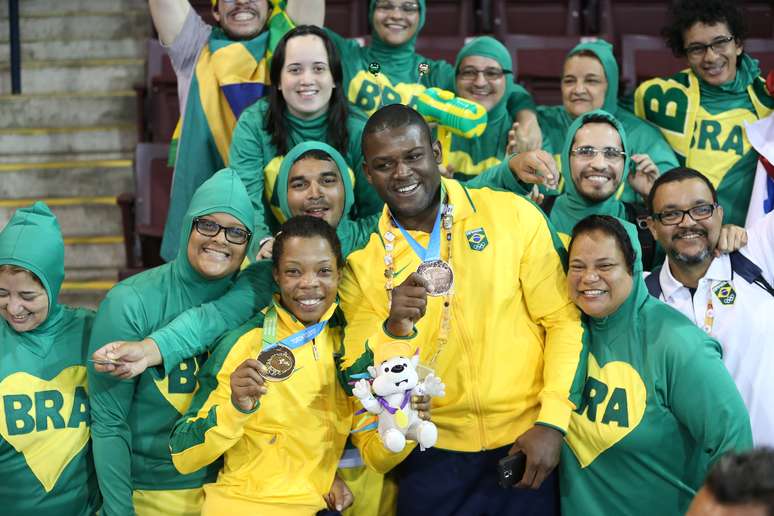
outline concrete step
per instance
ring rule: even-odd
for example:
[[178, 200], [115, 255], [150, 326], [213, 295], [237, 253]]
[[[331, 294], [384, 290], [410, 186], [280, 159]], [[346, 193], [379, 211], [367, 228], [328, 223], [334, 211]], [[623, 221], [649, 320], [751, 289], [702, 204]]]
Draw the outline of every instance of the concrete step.
[[123, 237], [109, 236], [105, 237], [75, 237], [65, 238], [65, 268], [82, 268], [86, 267], [103, 269], [107, 268], [116, 269], [125, 266], [126, 261], [123, 241]]
[[0, 198], [44, 198], [62, 196], [72, 197], [85, 196], [114, 196], [124, 192], [134, 191], [134, 186], [132, 164], [131, 160], [97, 160], [93, 161], [70, 161], [39, 163], [22, 163], [0, 164]]
[[[100, 0], [98, 3], [93, 0], [24, 0], [19, 2], [20, 15], [48, 14], [54, 12], [64, 12], [72, 14], [79, 14], [84, 12], [95, 11], [119, 13], [132, 9], [138, 9], [147, 8], [147, 0]], [[0, 5], [0, 17], [8, 17], [8, 3], [3, 1]]]
[[[129, 160], [133, 159], [133, 152], [119, 151], [113, 152], [102, 152], [74, 153], [57, 156], [57, 162], [72, 161], [118, 160]], [[26, 166], [33, 163], [47, 163], [51, 162], [51, 157], [44, 154], [17, 154], [0, 154], [0, 164], [5, 165], [12, 165], [23, 164]]]
[[119, 267], [95, 267], [87, 266], [85, 267], [66, 267], [65, 272], [65, 281], [71, 282], [115, 281], [118, 277]]
[[86, 308], [96, 311], [100, 303], [114, 283], [110, 281], [99, 281], [101, 282], [77, 283], [71, 283], [65, 282], [62, 287], [58, 300], [60, 304], [72, 307]]
[[137, 138], [135, 124], [122, 124], [120, 125], [79, 127], [41, 128], [10, 128], [0, 129], [0, 154], [44, 154], [48, 155], [77, 153], [131, 151], [135, 147]]
[[[79, 59], [67, 61], [58, 60], [44, 61], [27, 61], [23, 63], [21, 73], [22, 93], [79, 92], [91, 91], [106, 92], [131, 89], [135, 84], [145, 83], [145, 60], [132, 58], [129, 59]], [[9, 63], [0, 63], [0, 95], [10, 94], [11, 88], [10, 67]]]
[[[59, 9], [50, 12], [32, 13], [19, 18], [22, 46], [27, 42], [42, 41], [99, 40], [108, 40], [130, 38], [141, 40], [148, 38], [151, 34], [151, 21], [148, 9], [131, 9], [120, 12], [101, 12], [93, 6], [89, 11], [74, 13]], [[9, 30], [5, 29], [0, 34], [0, 42], [9, 42]], [[0, 27], [9, 27], [8, 17], [0, 18]], [[63, 5], [70, 2], [59, 2]]]
[[131, 123], [135, 120], [137, 109], [136, 93], [132, 90], [112, 92], [94, 92], [51, 94], [28, 94], [0, 96], [0, 128], [63, 127], [124, 124]]
[[[122, 235], [122, 230], [120, 210], [113, 197], [97, 197], [95, 198], [54, 198], [40, 199], [48, 204], [52, 211], [56, 215], [65, 237], [72, 236], [86, 237], [91, 236], [107, 236]], [[36, 199], [30, 198], [0, 200], [0, 228], [4, 227], [17, 208], [28, 206], [34, 203]]]
[[[46, 41], [30, 42], [24, 42], [21, 46], [22, 63], [32, 60], [67, 60], [75, 58], [88, 59], [146, 58], [147, 43], [144, 39], [111, 39], [108, 44], [103, 40]], [[8, 43], [0, 43], [0, 63], [8, 63], [10, 59], [10, 49]]]

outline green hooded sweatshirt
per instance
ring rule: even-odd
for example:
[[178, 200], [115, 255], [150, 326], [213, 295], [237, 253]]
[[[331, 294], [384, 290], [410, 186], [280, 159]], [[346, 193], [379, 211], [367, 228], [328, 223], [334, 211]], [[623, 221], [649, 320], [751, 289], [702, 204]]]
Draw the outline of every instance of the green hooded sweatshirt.
[[[268, 99], [262, 99], [244, 111], [235, 128], [229, 155], [230, 166], [237, 171], [246, 187], [254, 209], [255, 236], [253, 249], [249, 252], [249, 259], [257, 254], [260, 241], [276, 232], [280, 215], [279, 198], [275, 188], [284, 157], [278, 153], [265, 126], [269, 105]], [[336, 149], [345, 156], [344, 160], [355, 177], [354, 188], [354, 202], [357, 207], [357, 215], [361, 217], [377, 213], [383, 204], [362, 174], [362, 163], [361, 138], [365, 120], [357, 113], [347, 118], [348, 141], [347, 149]], [[327, 113], [313, 120], [303, 120], [286, 112], [285, 117], [287, 125], [288, 150], [303, 142], [316, 141], [329, 143]]]
[[59, 224], [49, 208], [41, 201], [17, 211], [0, 234], [0, 264], [21, 267], [34, 274], [42, 284], [49, 300], [47, 318], [35, 329], [20, 333], [0, 318], [0, 391], [3, 401], [0, 422], [0, 500], [5, 514], [32, 516], [61, 514], [83, 516], [95, 514], [101, 502], [93, 464], [90, 437], [89, 401], [87, 395], [86, 356], [94, 315], [90, 310], [69, 308], [56, 303], [64, 275], [64, 244]]
[[[189, 357], [196, 356], [209, 350], [214, 346], [216, 339], [228, 331], [239, 326], [271, 303], [271, 295], [275, 291], [271, 261], [261, 260], [250, 265], [240, 274], [233, 288], [225, 295], [214, 301], [205, 303], [182, 313], [168, 324], [155, 330], [149, 337], [157, 343], [163, 359], [163, 368], [168, 373]], [[353, 220], [350, 215], [353, 197], [351, 182], [347, 174], [342, 174], [345, 191], [345, 204], [342, 217], [335, 228], [341, 243], [342, 252], [345, 257], [353, 250], [363, 247], [373, 233], [373, 227], [378, 224], [381, 212], [368, 217]], [[287, 203], [287, 184], [289, 172], [299, 156], [312, 149], [322, 150], [331, 156], [340, 169], [344, 167], [344, 160], [337, 151], [328, 145], [320, 142], [304, 142], [290, 150], [279, 171], [276, 192], [283, 197], [280, 203], [281, 216], [287, 219], [292, 215]], [[482, 188], [486, 187], [520, 193], [523, 189], [506, 165], [506, 161], [466, 182], [465, 186], [469, 188]]]
[[[604, 70], [608, 84], [602, 109], [612, 114], [618, 119], [628, 135], [631, 154], [647, 154], [662, 173], [678, 166], [678, 161], [673, 151], [656, 127], [638, 118], [628, 111], [618, 108], [619, 82], [619, 69], [613, 51], [612, 45], [602, 39], [596, 41], [581, 43], [571, 50], [567, 58], [582, 52], [591, 52], [598, 58]], [[544, 149], [554, 154], [558, 161], [562, 161], [558, 154], [562, 147], [567, 132], [573, 120], [562, 104], [554, 106], [539, 106], [536, 111], [543, 135]], [[620, 199], [627, 202], [642, 203], [641, 197], [626, 183]]]
[[[358, 40], [344, 38], [329, 29], [325, 30], [339, 51], [343, 72], [343, 82], [346, 96], [351, 105], [369, 116], [381, 106], [397, 103], [402, 103], [414, 107], [414, 98], [426, 88], [435, 87], [454, 92], [455, 74], [453, 67], [444, 60], [433, 60], [417, 54], [415, 50], [417, 38], [425, 23], [426, 13], [426, 0], [415, 0], [419, 7], [419, 21], [413, 37], [402, 45], [394, 46], [383, 41], [373, 29], [369, 46], [361, 46]], [[516, 112], [520, 107], [522, 100], [519, 95], [513, 95], [508, 102], [509, 111]], [[370, 0], [368, 17], [369, 23], [372, 23], [377, 0]], [[419, 66], [422, 62], [429, 66], [428, 72], [420, 77]], [[374, 62], [379, 65], [378, 74], [374, 75], [369, 69]]]
[[[526, 109], [535, 111], [535, 106], [530, 95], [524, 88], [513, 81], [513, 68], [511, 54], [500, 42], [488, 35], [474, 39], [465, 45], [458, 54], [455, 63], [455, 73], [458, 73], [463, 59], [469, 56], [481, 56], [495, 60], [502, 68], [505, 73], [506, 86], [502, 98], [489, 110], [486, 131], [479, 137], [468, 139], [451, 133], [448, 143], [443, 141], [444, 158], [455, 172], [455, 178], [462, 180], [478, 174], [500, 163], [504, 159], [508, 138], [508, 133], [515, 119], [512, 113]], [[514, 110], [509, 110], [514, 100], [518, 101]]]
[[572, 414], [559, 465], [562, 513], [581, 516], [614, 515], [628, 516], [684, 514], [711, 465], [726, 452], [752, 448], [752, 436], [748, 414], [734, 383], [721, 359], [721, 345], [676, 310], [649, 295], [643, 279], [640, 251], [634, 226], [623, 221], [636, 254], [631, 294], [614, 313], [604, 318], [584, 317], [588, 340], [588, 372], [580, 404]]
[[[133, 514], [132, 490], [169, 490], [198, 488], [204, 483], [213, 479], [219, 468], [217, 464], [189, 475], [181, 475], [175, 470], [169, 453], [168, 436], [175, 422], [187, 409], [197, 387], [196, 375], [205, 357], [189, 358], [163, 376], [155, 370], [149, 370], [133, 380], [122, 381], [106, 374], [99, 374], [89, 367], [89, 385], [92, 402], [92, 420], [95, 463], [104, 500], [103, 515]], [[234, 276], [213, 280], [203, 277], [192, 266], [187, 257], [188, 242], [194, 218], [213, 213], [226, 213], [236, 218], [249, 230], [253, 229], [252, 207], [244, 186], [234, 170], [224, 169], [215, 174], [198, 188], [184, 217], [178, 254], [175, 260], [122, 281], [108, 293], [97, 314], [89, 348], [90, 354], [107, 343], [120, 340], [139, 340], [167, 323], [186, 309], [216, 299], [225, 293], [233, 283]]]
[[628, 175], [631, 151], [628, 141], [627, 134], [622, 125], [614, 116], [604, 110], [594, 110], [579, 117], [572, 123], [566, 135], [561, 154], [561, 171], [564, 184], [564, 192], [558, 196], [551, 210], [549, 218], [558, 232], [566, 236], [570, 235], [576, 223], [587, 216], [592, 214], [603, 215], [609, 215], [624, 219], [626, 218], [626, 209], [624, 203], [614, 195], [601, 202], [593, 202], [585, 198], [578, 192], [572, 179], [570, 167], [570, 153], [575, 135], [588, 118], [595, 116], [601, 116], [609, 120], [616, 128], [620, 136], [626, 155], [621, 179], [621, 183], [626, 184]]

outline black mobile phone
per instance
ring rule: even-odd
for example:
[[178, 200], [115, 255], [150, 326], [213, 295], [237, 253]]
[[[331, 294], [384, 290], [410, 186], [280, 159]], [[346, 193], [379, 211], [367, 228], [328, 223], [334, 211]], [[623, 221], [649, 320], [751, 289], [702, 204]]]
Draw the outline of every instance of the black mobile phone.
[[505, 457], [498, 462], [498, 482], [501, 487], [506, 488], [511, 488], [523, 478], [526, 467], [526, 455], [520, 451], [515, 454]]

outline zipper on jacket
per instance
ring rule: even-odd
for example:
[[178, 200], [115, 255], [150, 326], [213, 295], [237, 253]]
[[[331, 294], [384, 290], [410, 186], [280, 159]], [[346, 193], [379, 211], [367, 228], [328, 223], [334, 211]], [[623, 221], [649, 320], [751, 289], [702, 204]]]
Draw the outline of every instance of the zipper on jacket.
[[[473, 403], [474, 414], [478, 423], [479, 433], [479, 441], [481, 446], [481, 450], [487, 449], [483, 444], [485, 441], [485, 431], [479, 394], [478, 375], [478, 369], [473, 360], [472, 350], [470, 345], [471, 339], [466, 327], [463, 323], [462, 318], [458, 317], [457, 310], [454, 310], [454, 316], [457, 326], [460, 330], [460, 338], [463, 348], [463, 352], [466, 354], [471, 365], [470, 370], [472, 383], [470, 390]], [[454, 303], [458, 305], [455, 298]]]

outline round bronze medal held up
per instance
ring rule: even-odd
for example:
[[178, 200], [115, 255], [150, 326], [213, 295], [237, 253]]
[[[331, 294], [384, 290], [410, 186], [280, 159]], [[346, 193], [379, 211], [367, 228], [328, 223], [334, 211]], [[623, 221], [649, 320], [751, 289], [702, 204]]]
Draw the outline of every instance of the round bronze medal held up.
[[295, 366], [295, 358], [292, 352], [289, 348], [279, 345], [266, 350], [262, 351], [258, 357], [258, 361], [265, 365], [267, 370], [263, 377], [269, 381], [283, 381], [290, 377], [294, 370]]
[[428, 295], [433, 296], [445, 296], [452, 290], [454, 278], [452, 270], [449, 264], [441, 260], [432, 260], [421, 264], [417, 269], [417, 273], [428, 281]]

